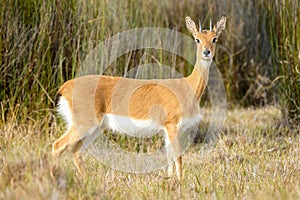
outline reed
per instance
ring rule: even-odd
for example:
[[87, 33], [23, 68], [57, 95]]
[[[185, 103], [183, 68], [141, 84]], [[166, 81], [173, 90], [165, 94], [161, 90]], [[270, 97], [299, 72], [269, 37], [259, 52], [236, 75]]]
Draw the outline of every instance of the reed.
[[300, 8], [300, 2], [295, 0], [285, 0], [283, 1], [277, 1], [274, 5], [269, 7], [270, 27], [270, 40], [272, 45], [273, 59], [273, 73], [279, 76], [280, 83], [279, 84], [279, 91], [281, 95], [281, 102], [283, 113], [291, 120], [299, 122], [300, 120], [300, 47]]
[[[120, 2], [116, 0], [108, 1], [53, 1], [27, 0], [22, 1], [10, 0], [0, 2], [0, 22], [1, 26], [0, 35], [0, 93], [2, 122], [14, 120], [27, 123], [35, 119], [46, 118], [50, 120], [53, 116], [54, 103], [53, 99], [58, 88], [63, 82], [76, 76], [78, 69], [89, 52], [103, 40], [118, 32], [138, 27], [160, 27], [174, 29], [187, 34], [184, 18], [187, 14], [194, 18], [200, 18], [207, 27], [211, 16], [213, 20], [222, 15], [226, 15], [228, 19], [228, 26], [218, 46], [215, 62], [222, 72], [227, 93], [228, 102], [233, 106], [237, 105], [263, 105], [284, 100], [283, 107], [290, 118], [299, 118], [299, 9], [299, 2], [295, 0], [275, 1], [263, 1], [255, 0], [234, 2], [227, 0], [221, 2], [193, 1], [160, 1], [154, 0], [145, 2], [133, 1]], [[187, 76], [193, 67], [180, 57], [170, 55], [166, 52], [162, 52], [150, 50], [140, 50], [119, 58], [105, 73], [109, 75], [124, 75], [127, 62], [132, 67], [139, 65], [142, 58], [144, 64], [153, 62], [153, 57], [164, 65], [175, 66], [177, 70]], [[275, 90], [279, 82], [274, 80], [280, 80], [280, 90]]]

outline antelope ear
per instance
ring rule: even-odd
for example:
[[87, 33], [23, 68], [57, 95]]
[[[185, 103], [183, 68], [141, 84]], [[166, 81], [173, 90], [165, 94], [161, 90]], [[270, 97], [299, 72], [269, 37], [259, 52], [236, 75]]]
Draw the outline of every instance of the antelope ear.
[[214, 32], [215, 32], [217, 37], [219, 37], [221, 34], [224, 29], [225, 31], [226, 21], [226, 17], [222, 16], [218, 21], [216, 26], [214, 26]]
[[188, 16], [185, 18], [186, 24], [186, 26], [190, 33], [192, 33], [192, 34], [195, 38], [197, 34], [198, 33], [195, 22]]

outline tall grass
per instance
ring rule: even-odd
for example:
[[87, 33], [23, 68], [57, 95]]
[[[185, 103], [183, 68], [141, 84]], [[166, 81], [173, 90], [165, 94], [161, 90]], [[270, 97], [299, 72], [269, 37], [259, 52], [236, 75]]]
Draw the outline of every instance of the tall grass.
[[280, 76], [280, 91], [283, 96], [282, 103], [282, 107], [284, 112], [289, 118], [293, 120], [300, 121], [300, 10], [300, 2], [296, 0], [285, 0], [278, 2], [277, 0], [275, 5], [269, 7], [271, 27], [270, 32], [274, 58], [273, 57], [274, 72]]
[[[281, 95], [271, 95], [269, 88], [273, 89], [272, 79], [283, 76], [281, 84], [284, 99], [288, 99], [286, 106], [288, 115], [293, 118], [299, 116], [299, 82], [297, 78], [299, 65], [299, 1], [283, 1], [279, 2], [254, 0], [246, 1], [230, 1], [214, 2], [186, 0], [182, 1], [128, 1], [57, 1], [25, 0], [26, 1], [9, 0], [0, 2], [0, 63], [1, 67], [0, 72], [0, 92], [2, 121], [13, 120], [28, 122], [37, 119], [45, 118], [45, 126], [51, 120], [52, 116], [51, 110], [54, 106], [53, 99], [58, 88], [63, 82], [76, 76], [78, 69], [88, 53], [103, 40], [118, 32], [138, 27], [161, 27], [174, 29], [189, 34], [186, 29], [184, 19], [188, 15], [195, 19], [200, 18], [207, 27], [210, 16], [215, 20], [222, 15], [226, 15], [228, 19], [227, 29], [220, 40], [215, 61], [222, 72], [229, 102], [233, 104], [250, 105], [260, 105], [272, 102], [273, 97], [279, 99]], [[131, 66], [135, 66], [144, 55], [143, 51], [134, 52], [134, 56], [126, 55], [113, 64], [106, 73], [116, 75], [123, 75], [125, 63], [130, 62]], [[177, 58], [175, 64], [178, 69], [187, 76], [190, 72], [192, 67], [181, 58]], [[157, 54], [159, 59], [165, 65], [171, 65], [173, 61], [168, 54]], [[152, 62], [151, 57], [143, 62]]]
[[[295, 199], [299, 198], [299, 128], [293, 129], [280, 125], [281, 117], [277, 109], [267, 107], [261, 110], [241, 109], [229, 111], [224, 130], [214, 148], [207, 156], [203, 154], [199, 144], [184, 154], [184, 178], [181, 187], [177, 187], [175, 179], [166, 179], [163, 171], [145, 175], [127, 174], [109, 169], [91, 157], [86, 159], [88, 177], [85, 181], [76, 175], [75, 168], [70, 159], [62, 159], [63, 163], [54, 178], [48, 173], [54, 166], [54, 161], [51, 156], [51, 145], [63, 130], [63, 126], [54, 122], [53, 110], [55, 93], [63, 82], [75, 77], [81, 64], [90, 51], [96, 47], [101, 41], [118, 32], [138, 27], [160, 27], [174, 29], [187, 34], [184, 19], [188, 14], [195, 19], [200, 18], [207, 27], [211, 16], [215, 20], [222, 15], [226, 15], [228, 19], [226, 30], [219, 41], [215, 62], [222, 72], [229, 102], [233, 105], [257, 105], [268, 104], [274, 100], [283, 102], [282, 107], [288, 117], [298, 120], [300, 115], [299, 102], [299, 47], [300, 43], [299, 16], [300, 6], [298, 0], [268, 1], [257, 0], [241, 1], [223, 1], [215, 2], [200, 0], [170, 1], [164, 0], [136, 1], [132, 0], [124, 1], [111, 0], [97, 1], [72, 0], [68, 1], [16, 0], [0, 1], [0, 177], [0, 199], [15, 199], [21, 197], [25, 199], [46, 199], [127, 198], [173, 199], [222, 198], [232, 198]], [[153, 50], [144, 50], [126, 54], [111, 65], [105, 74], [124, 76], [126, 63], [132, 68], [141, 62], [153, 62], [151, 55], [164, 65], [173, 66], [176, 59], [175, 68], [187, 76], [191, 72], [192, 66], [182, 59], [166, 53]], [[109, 140], [120, 141], [121, 148], [136, 152], [150, 152], [161, 147], [163, 143], [160, 135], [144, 140], [107, 134]], [[204, 120], [203, 127], [208, 124]]]

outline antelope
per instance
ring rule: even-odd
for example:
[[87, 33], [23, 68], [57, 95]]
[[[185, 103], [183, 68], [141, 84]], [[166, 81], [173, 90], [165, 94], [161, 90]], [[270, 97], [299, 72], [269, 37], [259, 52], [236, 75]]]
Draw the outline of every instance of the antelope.
[[187, 28], [194, 38], [197, 46], [196, 55], [196, 61], [192, 73], [187, 77], [172, 79], [154, 79], [146, 80], [125, 78], [121, 77], [98, 75], [92, 75], [79, 77], [65, 82], [60, 88], [57, 94], [58, 98], [58, 112], [64, 117], [67, 124], [67, 129], [65, 133], [52, 144], [52, 154], [57, 160], [68, 146], [72, 146], [72, 156], [76, 167], [79, 173], [84, 175], [85, 171], [80, 154], [84, 141], [92, 137], [90, 131], [93, 127], [98, 126], [104, 129], [129, 133], [157, 132], [163, 130], [165, 134], [165, 144], [170, 146], [167, 151], [168, 165], [168, 176], [171, 176], [173, 172], [173, 165], [175, 162], [176, 175], [180, 181], [182, 177], [182, 159], [180, 143], [176, 139], [180, 133], [194, 126], [200, 121], [201, 117], [199, 110], [199, 102], [207, 84], [210, 65], [215, 54], [216, 44], [220, 35], [225, 28], [226, 22], [226, 17], [221, 17], [213, 28], [210, 20], [210, 30], [202, 30], [201, 21], [199, 21], [198, 29], [193, 20], [188, 15], [185, 19]]

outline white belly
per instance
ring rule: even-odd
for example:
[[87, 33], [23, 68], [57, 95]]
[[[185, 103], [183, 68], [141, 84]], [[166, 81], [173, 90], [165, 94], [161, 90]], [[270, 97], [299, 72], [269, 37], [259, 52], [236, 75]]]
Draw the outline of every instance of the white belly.
[[[110, 114], [104, 114], [103, 119], [101, 124], [101, 128], [110, 130], [129, 135], [134, 137], [145, 138], [151, 137], [155, 135], [160, 131], [164, 130], [164, 125], [156, 121], [152, 120], [146, 120], [134, 119], [129, 117], [121, 116]], [[64, 97], [60, 97], [58, 110], [61, 115], [63, 115], [69, 128], [73, 125], [73, 114], [70, 108], [69, 103]], [[185, 132], [188, 128], [195, 128], [199, 123], [202, 117], [199, 114], [192, 117], [184, 118], [176, 125], [177, 129], [181, 132]], [[81, 136], [83, 138], [88, 135], [92, 135], [94, 131], [97, 126], [91, 127], [91, 131], [89, 131]], [[79, 127], [82, 124], [78, 124]], [[85, 119], [88, 120], [90, 119]]]
[[181, 131], [179, 132], [184, 132], [189, 129], [192, 128], [197, 128], [199, 124], [200, 120], [201, 122], [202, 116], [199, 114], [193, 117], [188, 118], [184, 118], [180, 121], [179, 122], [177, 125], [177, 129]]
[[143, 120], [135, 119], [123, 116], [121, 116], [110, 114], [104, 114], [101, 126], [103, 129], [107, 129], [121, 133], [122, 133], [135, 137], [146, 138], [151, 137], [158, 133], [159, 131], [163, 130], [163, 126], [156, 121], [152, 120]]
[[[134, 119], [129, 117], [121, 116], [110, 114], [104, 114], [103, 119], [101, 126], [103, 129], [107, 129], [121, 133], [123, 133], [134, 137], [145, 138], [151, 137], [163, 130], [164, 130], [164, 126], [156, 121], [152, 120], [144, 120]], [[197, 126], [201, 119], [201, 115], [196, 115], [196, 116], [189, 118], [183, 118], [177, 125], [178, 130], [183, 131], [185, 131], [190, 128]]]

